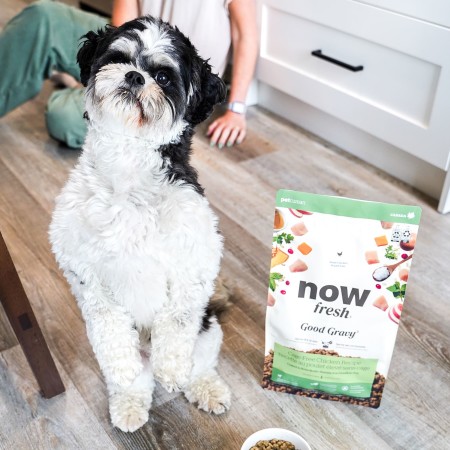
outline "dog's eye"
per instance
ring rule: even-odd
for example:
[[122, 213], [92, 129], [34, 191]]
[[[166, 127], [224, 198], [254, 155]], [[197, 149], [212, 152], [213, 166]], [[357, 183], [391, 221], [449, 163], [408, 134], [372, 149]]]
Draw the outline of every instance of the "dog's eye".
[[155, 76], [155, 79], [157, 83], [161, 86], [165, 86], [164, 87], [169, 85], [170, 81], [169, 77], [167, 73], [163, 71], [158, 71]]

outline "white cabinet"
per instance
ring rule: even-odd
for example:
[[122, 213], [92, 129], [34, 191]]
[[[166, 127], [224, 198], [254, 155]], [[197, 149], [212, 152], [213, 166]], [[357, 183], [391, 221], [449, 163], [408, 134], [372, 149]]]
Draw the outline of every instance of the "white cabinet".
[[[446, 172], [449, 167], [450, 133], [450, 27], [450, 3], [443, 0], [428, 2], [425, 9], [419, 0], [363, 0], [260, 0], [261, 43], [257, 77], [261, 82], [343, 121]], [[416, 16], [426, 13], [427, 20], [418, 20]], [[432, 2], [435, 8], [433, 15], [428, 8]]]
[[403, 15], [408, 16], [450, 28], [450, 10], [448, 0], [376, 0], [355, 0], [359, 2], [375, 6], [391, 11], [400, 13]]

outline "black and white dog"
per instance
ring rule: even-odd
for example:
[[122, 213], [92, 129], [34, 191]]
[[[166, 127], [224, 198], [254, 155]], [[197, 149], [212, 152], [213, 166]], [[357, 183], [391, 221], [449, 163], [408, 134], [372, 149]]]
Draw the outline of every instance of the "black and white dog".
[[89, 339], [107, 383], [112, 423], [124, 431], [135, 431], [147, 421], [156, 378], [168, 391], [182, 390], [189, 401], [206, 411], [221, 414], [230, 407], [230, 390], [215, 370], [222, 339], [222, 332], [210, 300], [214, 292], [222, 251], [222, 240], [217, 230], [217, 219], [204, 196], [195, 171], [189, 164], [190, 149], [193, 127], [208, 117], [215, 105], [225, 99], [225, 85], [179, 30], [160, 20], [147, 16], [122, 25], [88, 33], [78, 55], [82, 82], [86, 87], [86, 116], [89, 120], [88, 133], [81, 157], [57, 200], [50, 229], [50, 238], [56, 258], [71, 286], [85, 320]]

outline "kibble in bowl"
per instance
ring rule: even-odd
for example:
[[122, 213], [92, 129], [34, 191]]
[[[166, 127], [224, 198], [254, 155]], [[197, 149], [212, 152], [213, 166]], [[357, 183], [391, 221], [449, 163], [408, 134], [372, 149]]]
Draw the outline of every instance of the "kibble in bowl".
[[269, 440], [262, 440], [258, 441], [255, 445], [250, 448], [250, 450], [296, 450], [295, 445], [291, 442], [279, 439], [273, 439]]
[[240, 450], [311, 450], [310, 446], [304, 439], [294, 432], [285, 429], [277, 428], [269, 428], [267, 429], [259, 430], [246, 439]]

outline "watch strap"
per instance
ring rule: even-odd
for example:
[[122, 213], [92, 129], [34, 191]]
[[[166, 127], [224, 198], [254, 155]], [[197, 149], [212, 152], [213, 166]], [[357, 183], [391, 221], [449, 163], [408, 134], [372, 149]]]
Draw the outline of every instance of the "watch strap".
[[247, 109], [245, 103], [237, 101], [233, 101], [235, 102], [230, 102], [228, 105], [228, 109], [233, 112], [240, 114], [245, 114]]

